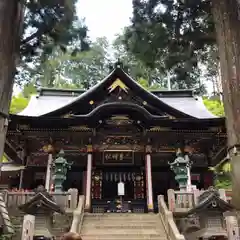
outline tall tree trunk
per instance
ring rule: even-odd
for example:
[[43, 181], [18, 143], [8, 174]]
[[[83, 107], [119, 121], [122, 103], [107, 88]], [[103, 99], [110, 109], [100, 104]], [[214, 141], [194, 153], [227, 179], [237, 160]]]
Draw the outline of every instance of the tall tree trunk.
[[233, 203], [238, 210], [240, 210], [240, 193], [239, 189], [240, 185], [240, 27], [239, 29], [240, 24], [237, 0], [212, 0], [213, 13], [216, 29], [219, 51], [221, 68], [223, 95], [223, 99], [226, 116], [226, 124], [228, 139], [229, 153], [231, 158], [232, 164]]
[[6, 136], [8, 121], [8, 116], [9, 108], [11, 99], [15, 72], [15, 59], [17, 51], [17, 46], [19, 42], [18, 36], [19, 23], [16, 21], [19, 20], [19, 1], [15, 0], [0, 0], [0, 167], [2, 163], [2, 158], [4, 151], [4, 145]]

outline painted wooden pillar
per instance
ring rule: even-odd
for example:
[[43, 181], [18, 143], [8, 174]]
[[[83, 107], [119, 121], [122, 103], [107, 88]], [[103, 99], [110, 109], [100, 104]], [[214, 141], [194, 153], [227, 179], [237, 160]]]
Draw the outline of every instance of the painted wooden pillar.
[[86, 175], [87, 173], [86, 180], [86, 196], [85, 209], [88, 211], [90, 211], [91, 207], [91, 188], [92, 172], [92, 145], [88, 145], [87, 148], [87, 171]]
[[52, 164], [53, 158], [52, 153], [49, 153], [48, 156], [47, 169], [46, 174], [45, 185], [45, 189], [48, 191], [50, 191], [51, 184], [52, 174]]
[[153, 194], [152, 179], [152, 175], [151, 152], [151, 146], [147, 145], [149, 146], [146, 146], [145, 166], [146, 178], [146, 186], [147, 200], [147, 204], [148, 212], [152, 212], [153, 210]]
[[83, 171], [82, 178], [82, 190], [80, 194], [81, 195], [87, 196], [86, 195], [86, 183], [87, 171]]

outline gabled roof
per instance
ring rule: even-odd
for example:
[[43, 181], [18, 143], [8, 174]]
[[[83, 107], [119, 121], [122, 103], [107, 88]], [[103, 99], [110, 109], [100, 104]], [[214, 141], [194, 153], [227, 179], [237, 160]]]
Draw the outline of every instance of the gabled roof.
[[127, 89], [130, 89], [133, 94], [140, 97], [150, 105], [161, 111], [178, 118], [185, 118], [208, 119], [217, 118], [207, 110], [203, 103], [201, 98], [195, 97], [193, 90], [167, 91], [154, 91], [150, 92], [145, 89], [135, 81], [126, 73], [120, 67], [116, 67], [108, 76], [92, 88], [86, 91], [78, 90], [71, 90], [43, 89], [40, 91], [38, 96], [33, 96], [28, 105], [19, 115], [36, 117], [41, 116], [57, 117], [71, 112], [78, 111], [85, 108], [91, 100], [95, 101], [96, 98], [100, 98], [104, 99], [109, 93], [111, 85], [119, 79]]
[[199, 196], [199, 202], [197, 206], [190, 210], [187, 214], [187, 215], [191, 215], [195, 213], [201, 213], [209, 211], [213, 211], [217, 210], [223, 212], [221, 213], [234, 209], [234, 207], [232, 205], [225, 201], [220, 198], [218, 191], [214, 190], [215, 189], [211, 189], [207, 191], [206, 191]]
[[24, 212], [28, 214], [37, 214], [35, 213], [39, 210], [43, 210], [51, 212], [55, 212], [63, 214], [64, 212], [64, 210], [59, 206], [56, 203], [50, 195], [46, 192], [38, 192], [40, 193], [36, 193], [36, 195], [27, 202], [26, 203], [19, 206], [19, 209]]

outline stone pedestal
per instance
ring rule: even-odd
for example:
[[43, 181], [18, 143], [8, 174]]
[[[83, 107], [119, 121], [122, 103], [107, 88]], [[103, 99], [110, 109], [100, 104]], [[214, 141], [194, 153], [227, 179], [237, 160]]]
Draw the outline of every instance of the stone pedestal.
[[52, 224], [53, 214], [42, 211], [43, 212], [40, 212], [36, 213], [35, 218], [35, 223], [34, 236], [44, 236], [48, 238], [51, 238], [52, 236], [51, 231], [52, 233]]
[[24, 217], [22, 229], [22, 235], [21, 240], [33, 240], [35, 224], [35, 216], [31, 215], [25, 215]]

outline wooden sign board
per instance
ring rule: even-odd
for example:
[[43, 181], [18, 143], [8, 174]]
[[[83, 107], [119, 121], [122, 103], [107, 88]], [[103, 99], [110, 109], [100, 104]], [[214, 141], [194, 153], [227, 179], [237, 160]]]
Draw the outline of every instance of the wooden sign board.
[[35, 225], [35, 216], [31, 215], [25, 215], [24, 217], [22, 229], [22, 236], [21, 240], [33, 240]]
[[120, 151], [122, 150], [113, 151], [115, 150], [105, 150], [103, 153], [103, 164], [108, 165], [130, 165], [134, 164], [134, 152], [132, 151], [124, 150]]

